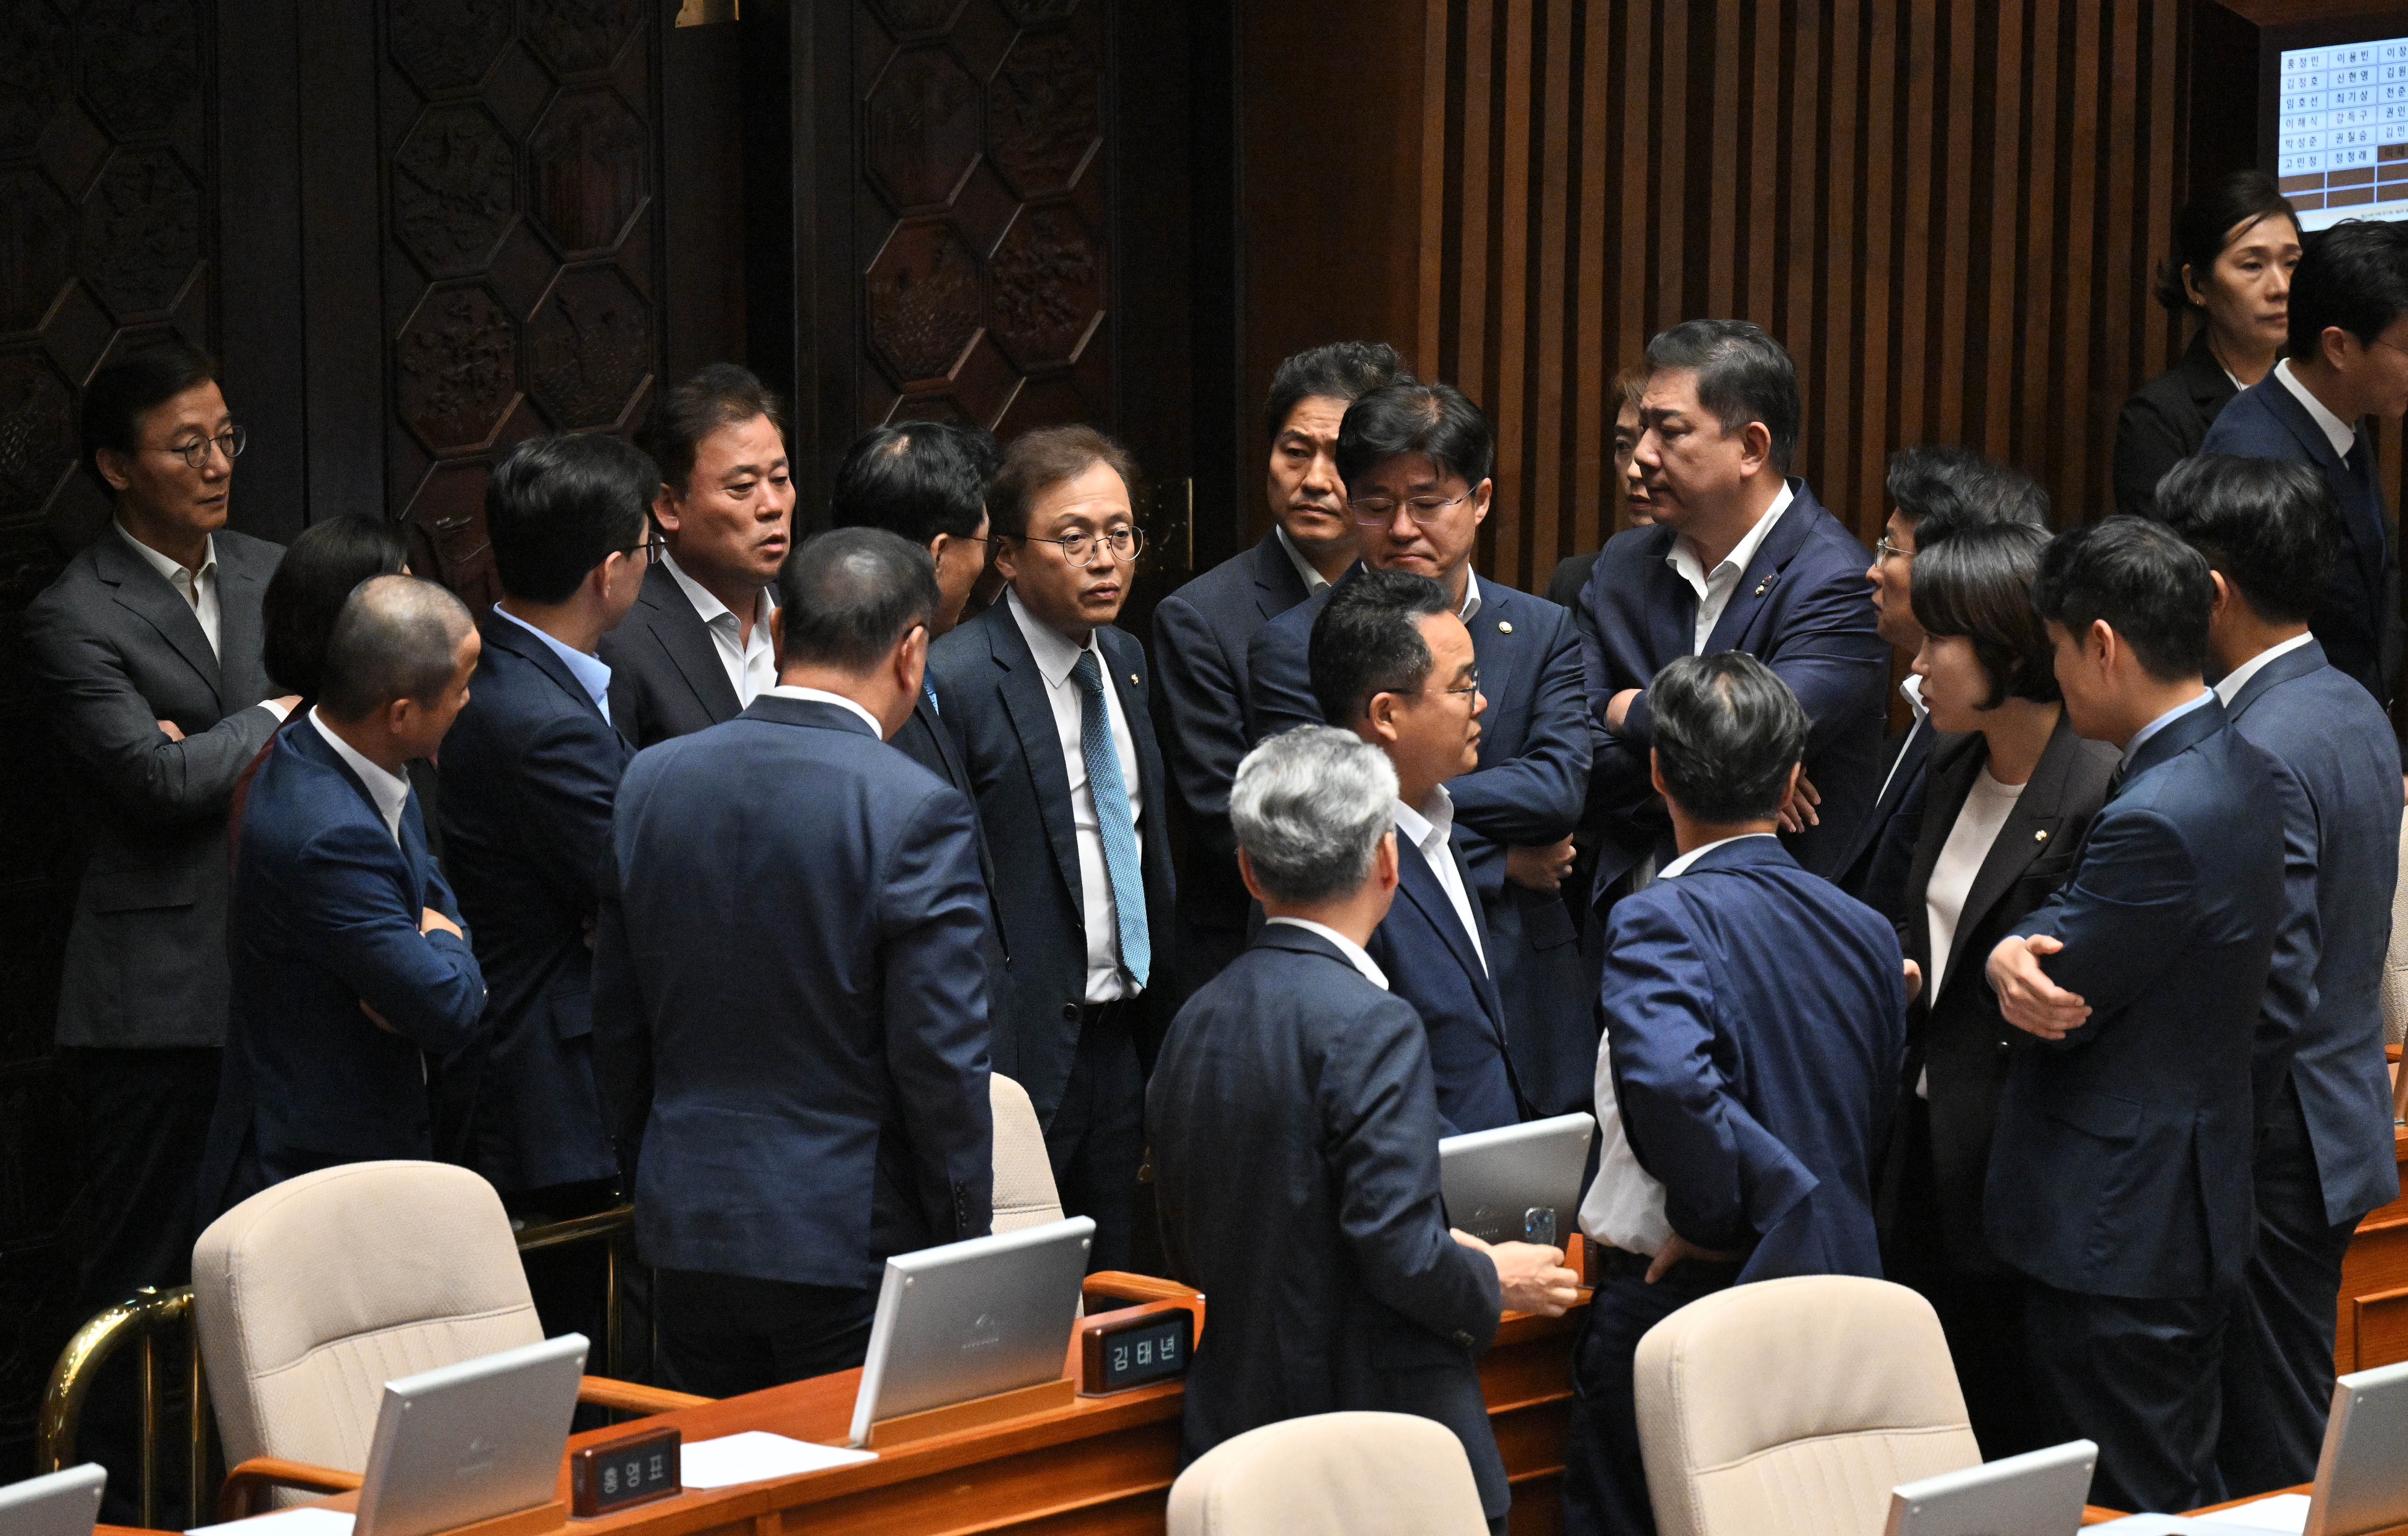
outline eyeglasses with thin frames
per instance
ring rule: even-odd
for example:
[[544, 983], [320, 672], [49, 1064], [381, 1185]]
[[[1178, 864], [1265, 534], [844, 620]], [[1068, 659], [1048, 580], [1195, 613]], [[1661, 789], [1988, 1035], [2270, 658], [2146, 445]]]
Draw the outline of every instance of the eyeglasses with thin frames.
[[614, 552], [631, 556], [639, 553], [649, 561], [656, 561], [667, 553], [667, 547], [662, 536], [656, 531], [650, 534], [644, 542]]
[[1885, 564], [1895, 558], [1913, 558], [1914, 551], [1895, 545], [1885, 536], [1873, 546], [1877, 564]]
[[1350, 501], [1349, 507], [1355, 522], [1366, 526], [1384, 525], [1391, 522], [1400, 504], [1416, 525], [1426, 526], [1434, 519], [1454, 506], [1467, 499], [1473, 492], [1469, 491], [1454, 498], [1414, 497], [1400, 503], [1391, 499], [1375, 497]]
[[1459, 697], [1467, 697], [1479, 694], [1481, 683], [1481, 674], [1478, 667], [1475, 663], [1465, 675], [1465, 681], [1460, 686], [1441, 688], [1433, 690], [1425, 685], [1424, 692], [1435, 692]]
[[1059, 549], [1067, 562], [1075, 567], [1092, 566], [1094, 553], [1099, 549], [1107, 551], [1112, 561], [1124, 564], [1132, 563], [1143, 550], [1145, 538], [1143, 531], [1131, 527], [1119, 527], [1108, 531], [1100, 536], [1084, 532], [1075, 532], [1058, 539], [1027, 536], [1029, 541], [1052, 544]]
[[243, 426], [236, 424], [213, 437], [205, 437], [194, 442], [162, 446], [150, 451], [180, 456], [191, 469], [205, 468], [208, 461], [209, 450], [213, 447], [222, 453], [229, 464], [243, 452], [247, 442], [247, 432]]

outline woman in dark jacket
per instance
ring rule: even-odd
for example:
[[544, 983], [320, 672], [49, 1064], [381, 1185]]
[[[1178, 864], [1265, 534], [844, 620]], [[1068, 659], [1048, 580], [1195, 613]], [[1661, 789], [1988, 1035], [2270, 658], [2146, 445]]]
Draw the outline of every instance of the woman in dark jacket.
[[2210, 183], [2187, 201], [2175, 223], [2173, 257], [2158, 274], [2156, 297], [2171, 311], [2197, 313], [2202, 321], [2182, 360], [2126, 400], [2119, 415], [2114, 451], [2114, 510], [2137, 515], [2151, 515], [2157, 481], [2176, 462], [2198, 452], [2209, 425], [2238, 391], [2259, 380], [2272, 366], [2286, 335], [2288, 282], [2302, 251], [2296, 212], [2269, 174], [2244, 169]]
[[1913, 666], [1938, 737], [1918, 797], [1900, 810], [1913, 850], [1903, 884], [1901, 949], [1923, 977], [1909, 1011], [1909, 1050], [1878, 1203], [1887, 1276], [1923, 1292], [1939, 1313], [1985, 1458], [2046, 1444], [2022, 1363], [2021, 1279], [1992, 1256], [1983, 1237], [1982, 1203], [1997, 1103], [2011, 1055], [2029, 1041], [2004, 1022], [1983, 973], [1988, 952], [2070, 874], [2084, 832], [2104, 800], [2118, 754], [2112, 746], [2077, 738], [2063, 715], [2049, 639], [2028, 596], [2047, 532], [2027, 524], [2001, 524], [1966, 529], [1917, 553], [1912, 606], [1927, 636]]

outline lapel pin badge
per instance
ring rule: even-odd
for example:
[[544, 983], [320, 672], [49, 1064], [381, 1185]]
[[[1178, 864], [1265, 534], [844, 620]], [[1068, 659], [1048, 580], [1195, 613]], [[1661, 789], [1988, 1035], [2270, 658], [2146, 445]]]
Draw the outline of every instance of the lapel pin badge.
[[1769, 575], [1761, 581], [1754, 593], [1755, 596], [1762, 596], [1772, 583], [1773, 576]]
[[2049, 835], [2046, 829], [2040, 829], [2035, 831], [2035, 841], [2045, 841]]
[[1513, 625], [1508, 621], [1499, 620], [1498, 626], [1499, 633], [1512, 634]]
[[1138, 675], [1132, 672], [1129, 676], [1129, 681], [1132, 686], [1137, 686], [1140, 682]]

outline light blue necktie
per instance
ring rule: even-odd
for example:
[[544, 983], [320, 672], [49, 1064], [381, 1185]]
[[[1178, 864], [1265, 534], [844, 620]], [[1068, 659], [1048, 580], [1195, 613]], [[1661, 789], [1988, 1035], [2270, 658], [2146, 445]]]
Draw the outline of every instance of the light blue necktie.
[[1120, 761], [1111, 735], [1100, 670], [1093, 650], [1081, 652], [1072, 671], [1082, 689], [1082, 748], [1091, 796], [1095, 805], [1117, 921], [1123, 965], [1140, 988], [1147, 983], [1151, 955], [1140, 855]]

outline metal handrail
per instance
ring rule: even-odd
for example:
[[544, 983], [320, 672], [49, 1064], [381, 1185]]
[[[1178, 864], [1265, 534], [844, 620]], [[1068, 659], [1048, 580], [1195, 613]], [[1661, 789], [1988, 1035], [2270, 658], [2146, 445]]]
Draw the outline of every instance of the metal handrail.
[[[94, 1315], [77, 1330], [53, 1365], [40, 1403], [37, 1432], [37, 1471], [61, 1471], [74, 1460], [80, 1414], [100, 1366], [130, 1340], [139, 1343], [140, 1407], [138, 1523], [150, 1528], [156, 1513], [159, 1418], [156, 1341], [161, 1334], [180, 1325], [185, 1328], [185, 1363], [190, 1407], [185, 1447], [189, 1462], [188, 1525], [204, 1521], [210, 1415], [197, 1331], [192, 1328], [193, 1292], [189, 1285], [164, 1290], [144, 1286], [135, 1296]], [[522, 1254], [596, 1241], [606, 1241], [605, 1373], [617, 1376], [622, 1313], [619, 1236], [633, 1229], [633, 1206], [622, 1205], [607, 1211], [514, 1232], [516, 1247]], [[652, 1354], [656, 1356], [657, 1307], [652, 1309]]]

